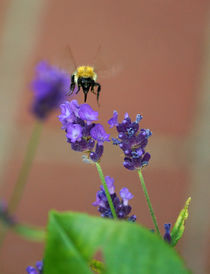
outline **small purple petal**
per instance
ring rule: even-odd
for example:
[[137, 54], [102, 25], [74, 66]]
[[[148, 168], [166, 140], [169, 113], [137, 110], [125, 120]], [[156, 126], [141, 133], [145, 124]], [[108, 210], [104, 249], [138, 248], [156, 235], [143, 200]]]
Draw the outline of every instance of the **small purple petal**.
[[133, 158], [137, 158], [141, 157], [144, 152], [140, 147], [139, 149], [131, 152], [131, 154]]
[[129, 119], [130, 118], [127, 112], [126, 114], [125, 112], [124, 119]]
[[121, 140], [120, 142], [117, 138], [112, 138], [112, 141], [114, 145], [118, 145], [121, 144]]
[[26, 270], [28, 273], [29, 274], [39, 274], [37, 270], [33, 267], [32, 266], [28, 266], [26, 269]]
[[143, 116], [139, 114], [137, 114], [136, 117], [136, 123], [138, 123], [142, 120]]
[[129, 217], [128, 220], [128, 221], [133, 222], [137, 221], [136, 220], [136, 215], [133, 215]]
[[109, 138], [110, 135], [105, 132], [104, 128], [101, 124], [97, 124], [91, 129], [90, 134], [91, 135], [93, 139], [97, 140], [99, 145], [101, 145], [106, 141], [110, 141]]
[[147, 165], [148, 165], [149, 159], [150, 161], [151, 155], [147, 152], [146, 152], [143, 157], [142, 160], [142, 166]]
[[76, 143], [75, 142], [80, 140], [82, 137], [82, 127], [80, 125], [76, 124], [70, 124], [67, 128], [67, 132], [66, 137], [71, 140], [72, 143]]
[[98, 120], [98, 112], [94, 111], [89, 104], [81, 104], [80, 106], [79, 113], [79, 117], [83, 120], [87, 121], [87, 123], [92, 123], [90, 122], [94, 121]]
[[164, 224], [164, 228], [167, 233], [171, 232], [170, 231], [171, 225], [169, 222], [168, 224]]
[[96, 201], [91, 204], [94, 206], [98, 206], [105, 207], [105, 203], [103, 199], [102, 200], [102, 196], [101, 198], [100, 195], [101, 191], [98, 191], [96, 195]]
[[75, 99], [70, 102], [70, 107], [72, 114], [73, 112], [75, 116], [78, 117], [79, 117], [79, 113], [78, 115], [80, 108], [80, 107], [77, 100]]
[[41, 272], [43, 269], [43, 262], [41, 261], [37, 261], [36, 264], [37, 269]]
[[[106, 176], [105, 179], [109, 192], [111, 195], [115, 193], [114, 178], [109, 177], [111, 176]], [[105, 187], [101, 186], [101, 189], [104, 190], [104, 188]]]
[[95, 145], [95, 141], [92, 139], [91, 138], [88, 142], [88, 149], [91, 151], [94, 147]]
[[82, 139], [81, 140], [74, 143], [71, 143], [71, 147], [73, 150], [81, 152], [89, 150], [88, 149], [88, 142], [86, 140]]
[[76, 118], [74, 114], [71, 109], [70, 104], [70, 102], [66, 101], [66, 102], [60, 105], [61, 113], [58, 117], [60, 122], [64, 125], [63, 126], [62, 129], [66, 129], [69, 123], [72, 123], [75, 119]]
[[112, 118], [108, 120], [108, 124], [110, 125], [110, 129], [111, 128], [115, 126], [118, 126], [118, 115], [117, 111], [113, 111], [113, 117]]
[[147, 139], [148, 138], [152, 135], [152, 132], [148, 129], [141, 129], [141, 133], [143, 133]]
[[102, 156], [103, 154], [104, 149], [103, 145], [99, 145], [99, 143], [97, 143], [96, 146], [95, 152], [91, 152], [90, 155], [91, 160], [95, 162], [98, 162]]
[[127, 157], [124, 158], [124, 164], [123, 162], [124, 167], [130, 170], [134, 170], [135, 168], [135, 166], [131, 159]]
[[171, 237], [170, 232], [171, 224], [170, 223], [168, 224], [164, 224], [165, 233], [164, 236], [164, 240], [168, 242], [169, 244], [171, 241]]
[[128, 205], [128, 201], [134, 197], [134, 195], [132, 195], [126, 187], [122, 188], [120, 191], [120, 195], [123, 200], [123, 204], [127, 206]]

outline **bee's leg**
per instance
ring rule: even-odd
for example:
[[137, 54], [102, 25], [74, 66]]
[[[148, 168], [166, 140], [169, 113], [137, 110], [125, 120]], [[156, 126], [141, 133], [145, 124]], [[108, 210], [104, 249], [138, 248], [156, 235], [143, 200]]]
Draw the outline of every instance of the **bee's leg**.
[[72, 94], [75, 88], [75, 84], [74, 73], [71, 77], [71, 79], [70, 90], [65, 94], [68, 96]]
[[89, 93], [84, 91], [84, 102], [86, 102], [87, 98], [87, 94]]
[[77, 82], [78, 87], [78, 91], [77, 89], [76, 94], [78, 94], [79, 90], [80, 92], [81, 84], [81, 80], [79, 78]]
[[77, 89], [76, 94], [78, 94], [78, 92], [79, 92], [81, 87], [79, 83], [78, 86], [78, 91]]
[[96, 82], [92, 83], [91, 88], [91, 92], [94, 94], [96, 94], [94, 90], [94, 87], [95, 83]]
[[101, 85], [99, 83], [95, 82], [95, 86], [99, 87], [97, 89], [97, 102], [99, 105], [99, 98], [101, 89]]

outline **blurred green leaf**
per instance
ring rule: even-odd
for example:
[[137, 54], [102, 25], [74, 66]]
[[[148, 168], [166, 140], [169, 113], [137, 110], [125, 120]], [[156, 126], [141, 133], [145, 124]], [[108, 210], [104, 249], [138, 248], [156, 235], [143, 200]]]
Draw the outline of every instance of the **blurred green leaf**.
[[181, 260], [173, 248], [156, 235], [148, 230], [136, 224], [123, 221], [115, 221], [107, 219], [92, 217], [83, 214], [75, 213], [59, 213], [52, 211], [49, 219], [47, 240], [44, 259], [44, 274], [71, 273], [82, 273], [80, 274], [92, 273], [89, 265], [95, 253], [99, 250], [104, 257], [105, 270], [101, 273], [117, 274], [115, 273], [126, 274], [136, 274], [140, 273], [147, 274], [154, 273], [169, 274], [182, 274], [189, 273]]
[[186, 202], [184, 207], [180, 212], [180, 214], [179, 214], [175, 224], [172, 230], [171, 235], [171, 245], [174, 246], [176, 245], [178, 241], [182, 236], [184, 232], [185, 226], [185, 222], [188, 217], [188, 210], [191, 199], [191, 197], [189, 197]]
[[13, 229], [16, 233], [29, 240], [34, 241], [43, 242], [45, 239], [46, 235], [46, 231], [43, 229], [26, 225], [19, 224], [14, 226]]

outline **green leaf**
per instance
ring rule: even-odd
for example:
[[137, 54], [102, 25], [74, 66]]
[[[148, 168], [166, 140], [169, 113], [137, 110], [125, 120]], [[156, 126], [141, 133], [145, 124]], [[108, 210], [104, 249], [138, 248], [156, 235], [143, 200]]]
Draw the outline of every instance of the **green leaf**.
[[126, 274], [136, 274], [140, 273], [145, 274], [155, 273], [168, 274], [184, 274], [188, 272], [183, 263], [173, 248], [156, 235], [148, 230], [134, 223], [130, 223], [125, 221], [117, 221], [101, 218], [91, 217], [85, 214], [73, 213], [60, 213], [52, 211], [49, 219], [47, 240], [44, 259], [44, 274], [73, 273], [84, 274], [93, 273], [90, 269], [89, 265], [97, 251], [103, 255], [105, 270], [101, 273], [117, 274], [115, 273]]
[[180, 212], [180, 214], [179, 214], [175, 224], [172, 230], [171, 235], [171, 245], [174, 246], [176, 245], [178, 241], [182, 236], [184, 232], [185, 226], [185, 222], [188, 217], [188, 210], [191, 199], [191, 197], [189, 197], [186, 202], [184, 207]]
[[18, 224], [20, 225], [15, 225], [13, 228], [14, 231], [18, 234], [29, 240], [33, 241], [42, 242], [45, 240], [46, 233], [44, 229], [39, 228], [26, 225]]

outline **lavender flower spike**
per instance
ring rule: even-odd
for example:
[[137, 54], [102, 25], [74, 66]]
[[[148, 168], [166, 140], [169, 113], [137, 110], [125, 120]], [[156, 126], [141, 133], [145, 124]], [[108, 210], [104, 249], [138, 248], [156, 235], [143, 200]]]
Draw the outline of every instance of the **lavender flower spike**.
[[139, 114], [137, 114], [136, 119], [133, 123], [130, 118], [128, 114], [129, 113], [125, 113], [122, 123], [117, 123], [117, 114], [118, 113], [114, 112], [113, 117], [107, 122], [112, 126], [110, 127], [116, 126], [118, 134], [118, 138], [112, 138], [113, 144], [118, 146], [123, 150], [124, 154], [124, 161], [123, 163], [124, 167], [130, 170], [134, 170], [139, 169], [148, 164], [150, 159], [150, 154], [147, 152], [145, 152], [145, 148], [148, 142], [148, 139], [151, 135], [151, 131], [148, 129], [139, 129], [139, 123], [143, 117]]
[[35, 78], [32, 83], [32, 88], [34, 95], [34, 100], [32, 106], [32, 111], [36, 118], [43, 120], [43, 119], [47, 118], [50, 112], [59, 106], [59, 104], [63, 102], [65, 97], [66, 92], [69, 90], [70, 84], [70, 78], [68, 74], [54, 66], [49, 65], [46, 61], [41, 61], [36, 67], [36, 74]]
[[[127, 188], [123, 188], [120, 192], [120, 196], [122, 197], [122, 200], [120, 200], [115, 192], [114, 179], [109, 176], [106, 176], [105, 178], [108, 188], [118, 219], [122, 219], [127, 220], [131, 222], [135, 222], [136, 221], [136, 217], [135, 215], [127, 216], [130, 214], [131, 210], [132, 209], [130, 205], [128, 205], [128, 200], [132, 199], [133, 195], [129, 192]], [[102, 217], [107, 218], [113, 218], [111, 210], [104, 190], [103, 186], [99, 186], [101, 190], [97, 192], [96, 196], [96, 200], [93, 204], [93, 206], [97, 206], [100, 213]]]

